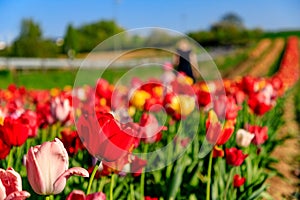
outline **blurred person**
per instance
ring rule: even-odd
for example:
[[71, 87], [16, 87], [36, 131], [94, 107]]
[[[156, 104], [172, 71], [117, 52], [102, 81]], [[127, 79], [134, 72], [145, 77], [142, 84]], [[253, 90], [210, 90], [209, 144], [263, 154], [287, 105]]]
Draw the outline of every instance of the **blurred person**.
[[197, 70], [198, 66], [196, 54], [193, 53], [191, 47], [189, 43], [186, 39], [183, 39], [179, 41], [177, 45], [176, 54], [174, 55], [173, 62], [178, 72], [181, 72], [193, 79], [194, 82], [196, 82], [196, 78], [200, 77], [199, 76], [199, 72]]
[[165, 64], [164, 62], [163, 69], [163, 73], [161, 77], [161, 79], [163, 83], [165, 86], [169, 86], [174, 79], [175, 81], [176, 76], [174, 72], [173, 66], [171, 62], [166, 62]]

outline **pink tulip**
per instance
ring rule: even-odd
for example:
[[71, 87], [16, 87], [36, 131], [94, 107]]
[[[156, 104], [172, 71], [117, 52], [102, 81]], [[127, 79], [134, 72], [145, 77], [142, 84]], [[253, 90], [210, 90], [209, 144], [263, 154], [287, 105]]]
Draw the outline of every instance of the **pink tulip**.
[[147, 143], [153, 143], [159, 141], [162, 137], [162, 131], [167, 129], [168, 128], [164, 126], [160, 126], [155, 116], [151, 114], [145, 113], [143, 113], [141, 117], [140, 123], [142, 135], [142, 140], [146, 142]]
[[2, 169], [0, 169], [0, 200], [22, 200], [27, 198], [31, 195], [28, 192], [24, 191], [22, 191], [22, 181], [20, 175], [12, 168], [8, 168], [6, 171]]
[[104, 193], [100, 192], [95, 193], [91, 194], [90, 194], [86, 196], [84, 192], [80, 190], [74, 190], [67, 196], [66, 200], [106, 200], [106, 197]]
[[77, 175], [85, 177], [88, 177], [89, 175], [88, 171], [80, 167], [76, 167], [68, 169], [69, 162], [67, 161], [69, 160], [67, 152], [60, 140], [56, 138], [53, 142], [46, 142], [41, 145], [39, 145], [30, 148], [27, 155], [26, 164], [27, 173], [29, 182], [33, 190], [38, 194], [42, 195], [46, 195], [57, 194], [62, 192], [66, 184], [66, 180], [72, 175]]
[[71, 112], [71, 108], [70, 101], [68, 98], [62, 98], [64, 97], [58, 98], [60, 97], [55, 97], [55, 98], [51, 103], [51, 111], [53, 115], [57, 120], [61, 122], [65, 122], [69, 116]]

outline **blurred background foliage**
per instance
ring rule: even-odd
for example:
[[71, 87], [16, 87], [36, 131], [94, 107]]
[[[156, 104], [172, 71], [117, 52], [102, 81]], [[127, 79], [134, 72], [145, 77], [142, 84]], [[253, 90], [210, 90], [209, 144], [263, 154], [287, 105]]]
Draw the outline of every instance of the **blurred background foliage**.
[[[11, 45], [0, 51], [0, 56], [15, 57], [67, 57], [71, 58], [75, 57], [81, 53], [85, 53], [89, 52], [96, 47], [99, 43], [112, 36], [126, 30], [113, 20], [102, 20], [91, 23], [84, 24], [78, 27], [76, 27], [71, 24], [67, 25], [65, 33], [62, 38], [45, 38], [43, 35], [43, 31], [38, 23], [31, 19], [24, 19], [21, 23], [21, 29], [18, 36]], [[290, 31], [268, 32], [260, 28], [248, 29], [244, 25], [243, 21], [240, 16], [234, 13], [227, 13], [217, 22], [211, 25], [209, 30], [203, 30], [193, 31], [186, 34], [204, 47], [210, 48], [223, 46], [227, 47], [238, 46], [245, 46], [250, 45], [262, 38], [289, 37], [287, 36], [293, 35], [300, 36], [300, 31]], [[127, 49], [143, 46], [141, 45], [163, 47], [173, 45], [176, 40], [173, 36], [169, 35], [165, 32], [157, 30], [147, 35], [128, 35], [122, 40], [126, 42], [126, 46], [121, 48]], [[114, 50], [111, 48], [116, 48], [110, 45], [106, 50]]]

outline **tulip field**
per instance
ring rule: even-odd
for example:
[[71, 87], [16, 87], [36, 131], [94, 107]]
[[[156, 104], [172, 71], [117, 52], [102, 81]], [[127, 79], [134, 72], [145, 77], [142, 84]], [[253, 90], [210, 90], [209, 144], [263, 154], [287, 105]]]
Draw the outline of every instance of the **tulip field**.
[[[286, 94], [294, 88], [299, 78], [299, 38], [293, 36], [286, 39], [263, 39], [249, 54], [248, 58], [225, 76], [222, 80], [198, 81], [194, 83], [192, 79], [182, 74], [175, 75], [166, 71], [162, 77], [154, 77], [150, 80], [145, 81], [137, 77], [132, 78], [128, 87], [118, 85], [102, 77], [98, 79], [94, 86], [68, 87], [45, 89], [32, 89], [20, 85], [10, 84], [6, 89], [0, 89], [0, 200], [24, 199], [73, 200], [101, 200], [105, 199], [154, 200], [168, 199], [215, 200], [273, 199], [268, 190], [267, 180], [278, 173], [272, 165], [277, 161], [270, 154], [284, 141], [278, 139], [278, 129], [285, 124], [282, 117]], [[300, 107], [295, 108], [299, 116]], [[166, 68], [171, 66], [167, 63]]]

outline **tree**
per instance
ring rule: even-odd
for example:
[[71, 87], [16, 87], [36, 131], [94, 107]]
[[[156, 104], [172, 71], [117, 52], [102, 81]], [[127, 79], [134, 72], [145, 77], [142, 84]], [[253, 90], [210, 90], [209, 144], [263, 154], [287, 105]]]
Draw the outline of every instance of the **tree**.
[[38, 24], [36, 23], [31, 19], [24, 19], [21, 23], [21, 30], [19, 35], [17, 39], [14, 41], [13, 46], [13, 54], [14, 56], [33, 57], [40, 55], [39, 54], [38, 48], [40, 47], [41, 41], [42, 32]]
[[77, 28], [75, 28], [71, 25], [69, 25], [65, 34], [64, 38], [65, 42], [63, 51], [66, 53], [71, 49], [76, 51], [77, 52], [88, 52], [92, 50], [94, 48], [100, 43], [111, 36], [112, 36], [122, 31], [124, 31], [124, 29], [116, 24], [113, 20], [103, 20], [97, 22], [83, 25]]
[[21, 23], [21, 28], [20, 33], [16, 40], [14, 41], [12, 49], [12, 55], [14, 56], [27, 57], [44, 57], [55, 56], [57, 52], [57, 48], [55, 44], [50, 40], [44, 40], [42, 37], [42, 31], [39, 25], [31, 19], [24, 19]]
[[67, 28], [67, 30], [64, 39], [63, 51], [64, 53], [68, 53], [69, 50], [74, 50], [76, 53], [78, 50], [79, 43], [78, 38], [78, 33], [76, 29], [71, 25], [73, 24], [69, 24]]
[[244, 28], [243, 21], [241, 17], [234, 13], [227, 13], [229, 14], [225, 14], [222, 18], [220, 22], [221, 23], [231, 25], [241, 29]]
[[237, 15], [233, 13], [228, 13], [222, 17], [220, 21], [216, 23], [211, 26], [211, 30], [217, 38], [218, 41], [222, 44], [235, 44], [238, 42], [236, 41], [241, 41], [242, 33], [243, 33], [245, 29], [241, 18]]

